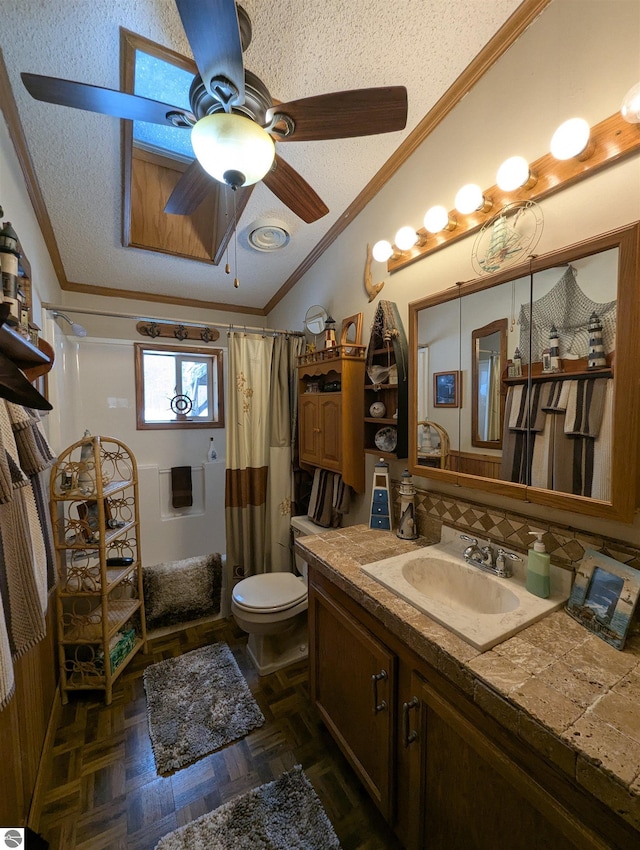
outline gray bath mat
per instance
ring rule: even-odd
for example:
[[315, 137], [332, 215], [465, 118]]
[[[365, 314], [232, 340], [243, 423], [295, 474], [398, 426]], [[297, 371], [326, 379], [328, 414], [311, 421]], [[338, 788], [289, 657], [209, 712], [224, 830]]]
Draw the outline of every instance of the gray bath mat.
[[150, 666], [144, 671], [144, 683], [147, 699], [147, 711], [150, 735], [158, 773], [166, 774], [185, 766], [233, 741], [242, 737], [264, 723], [264, 718], [227, 644], [217, 643]]
[[299, 765], [276, 780], [263, 785], [232, 800], [162, 838], [155, 850], [340, 850], [338, 839], [317, 795]]

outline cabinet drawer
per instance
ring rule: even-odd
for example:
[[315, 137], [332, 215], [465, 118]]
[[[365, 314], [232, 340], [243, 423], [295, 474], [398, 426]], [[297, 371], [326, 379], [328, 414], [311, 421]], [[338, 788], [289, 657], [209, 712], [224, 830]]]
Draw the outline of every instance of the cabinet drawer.
[[388, 515], [382, 516], [378, 516], [372, 514], [370, 522], [370, 527], [385, 530], [391, 530], [391, 526], [390, 519]]

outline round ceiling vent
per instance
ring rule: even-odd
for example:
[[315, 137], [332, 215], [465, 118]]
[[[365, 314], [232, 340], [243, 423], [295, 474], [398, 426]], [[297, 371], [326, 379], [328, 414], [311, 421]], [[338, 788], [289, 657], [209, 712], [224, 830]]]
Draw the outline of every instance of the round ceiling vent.
[[248, 241], [250, 246], [256, 250], [266, 252], [276, 251], [286, 246], [290, 240], [290, 234], [287, 230], [285, 224], [281, 221], [273, 219], [260, 219], [248, 226]]

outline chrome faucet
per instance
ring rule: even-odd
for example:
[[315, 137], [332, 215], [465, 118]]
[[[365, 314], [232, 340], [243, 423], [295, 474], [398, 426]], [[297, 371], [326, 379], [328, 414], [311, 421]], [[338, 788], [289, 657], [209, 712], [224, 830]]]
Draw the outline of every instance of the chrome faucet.
[[521, 561], [520, 557], [500, 547], [496, 549], [490, 545], [479, 547], [477, 538], [463, 534], [459, 537], [470, 544], [464, 551], [463, 555], [466, 562], [480, 569], [494, 574], [500, 577], [508, 578], [512, 576], [512, 567], [508, 560]]

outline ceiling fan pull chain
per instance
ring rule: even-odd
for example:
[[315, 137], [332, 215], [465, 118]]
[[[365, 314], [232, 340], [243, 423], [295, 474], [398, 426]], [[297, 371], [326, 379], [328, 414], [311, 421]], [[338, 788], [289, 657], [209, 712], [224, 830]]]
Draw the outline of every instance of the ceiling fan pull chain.
[[232, 186], [234, 205], [234, 263], [235, 269], [234, 288], [238, 288], [239, 286], [238, 270], [237, 251], [237, 217], [236, 194], [236, 188]]

